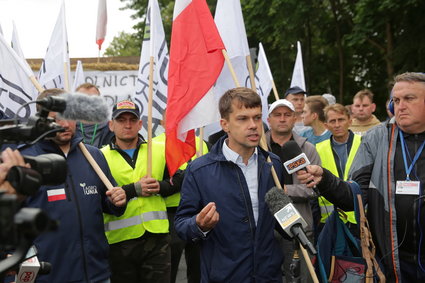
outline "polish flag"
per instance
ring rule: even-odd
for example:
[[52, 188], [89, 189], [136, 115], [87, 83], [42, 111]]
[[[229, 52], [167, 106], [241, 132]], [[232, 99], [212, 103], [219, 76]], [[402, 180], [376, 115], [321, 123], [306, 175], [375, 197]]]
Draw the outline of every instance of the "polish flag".
[[51, 202], [61, 200], [65, 200], [66, 198], [66, 196], [64, 188], [60, 188], [62, 189], [57, 189], [49, 190], [47, 191], [48, 201]]
[[218, 119], [217, 114], [217, 105], [212, 88], [221, 72], [224, 62], [224, 57], [222, 53], [224, 46], [205, 0], [177, 0], [174, 9], [172, 33], [171, 37], [170, 58], [168, 80], [168, 96], [166, 114], [166, 160], [171, 177], [178, 168], [192, 157], [196, 152], [194, 128], [201, 127], [211, 123]]

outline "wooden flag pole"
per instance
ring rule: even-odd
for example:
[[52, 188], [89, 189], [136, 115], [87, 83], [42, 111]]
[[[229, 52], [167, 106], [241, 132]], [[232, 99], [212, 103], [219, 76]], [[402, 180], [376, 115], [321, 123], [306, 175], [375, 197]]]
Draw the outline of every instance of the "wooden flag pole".
[[271, 80], [273, 92], [275, 96], [276, 101], [279, 100], [279, 97], [276, 87], [274, 80]]
[[153, 96], [153, 75], [154, 61], [154, 57], [152, 56], [150, 57], [149, 72], [149, 80], [148, 101], [148, 110], [147, 133], [148, 137], [147, 146], [148, 151], [147, 154], [147, 177], [151, 177], [152, 175], [152, 118]]
[[237, 78], [236, 74], [232, 65], [229, 57], [226, 50], [224, 49], [223, 48], [222, 52], [229, 69], [231, 73], [231, 75], [235, 83], [236, 87], [240, 87], [240, 84]]
[[30, 76], [29, 78], [37, 90], [37, 91], [41, 93], [43, 90], [44, 92], [44, 89], [34, 76]]
[[70, 92], [69, 77], [68, 66], [67, 62], [64, 62], [64, 66], [63, 64], [64, 70], [64, 87], [67, 92]]
[[82, 142], [81, 141], [78, 145], [82, 152], [85, 157], [97, 174], [104, 184], [108, 190], [111, 190], [113, 187], [112, 183], [109, 180], [104, 173], [100, 167], [94, 159], [90, 153]]
[[255, 75], [253, 69], [251, 57], [250, 55], [247, 55], [246, 58], [248, 68], [250, 79], [251, 85], [251, 89], [255, 92], [257, 92], [256, 88], [255, 79]]

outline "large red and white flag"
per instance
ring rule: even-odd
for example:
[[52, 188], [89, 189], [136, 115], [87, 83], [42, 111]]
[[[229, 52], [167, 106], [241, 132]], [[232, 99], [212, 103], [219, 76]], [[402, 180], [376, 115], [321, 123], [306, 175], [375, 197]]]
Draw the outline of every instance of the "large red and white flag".
[[[0, 98], [0, 109], [7, 117], [12, 118], [18, 113], [18, 118], [26, 119], [35, 114], [35, 104], [23, 106], [27, 103], [35, 100], [37, 96], [37, 92], [31, 82], [30, 77], [34, 77], [34, 74], [26, 62], [11, 48], [10, 44], [6, 41], [2, 35], [0, 35]], [[21, 109], [19, 113], [16, 112]]]
[[38, 80], [45, 89], [52, 88], [61, 88], [70, 91], [71, 84], [70, 75], [70, 65], [67, 33], [65, 13], [65, 4], [63, 0], [61, 7], [47, 50], [38, 75]]
[[107, 9], [106, 0], [99, 0], [98, 5], [97, 25], [96, 28], [96, 44], [98, 44], [99, 51], [100, 49], [101, 51], [101, 46], [104, 41], [106, 35], [107, 21]]
[[211, 90], [220, 73], [224, 63], [224, 57], [222, 53], [224, 46], [205, 0], [177, 0], [174, 9], [172, 33], [171, 37], [170, 58], [168, 82], [168, 100], [166, 114], [166, 158], [170, 175], [174, 174], [177, 169], [194, 155], [196, 150], [194, 128], [206, 125], [217, 119], [217, 103]]
[[299, 41], [297, 41], [297, 54], [295, 63], [292, 76], [290, 87], [297, 86], [306, 91], [303, 62], [302, 55], [301, 45]]

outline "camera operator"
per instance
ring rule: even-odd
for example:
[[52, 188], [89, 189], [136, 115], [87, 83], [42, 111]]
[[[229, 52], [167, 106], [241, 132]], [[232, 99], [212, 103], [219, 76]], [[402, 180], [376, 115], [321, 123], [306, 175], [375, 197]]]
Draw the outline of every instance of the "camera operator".
[[23, 158], [19, 151], [17, 150], [13, 150], [9, 148], [6, 148], [2, 153], [1, 151], [0, 172], [0, 190], [1, 190], [8, 194], [16, 194], [15, 190], [6, 179], [8, 173], [11, 167], [16, 166], [23, 166], [28, 167], [29, 165], [25, 163]]
[[[35, 195], [27, 198], [24, 205], [43, 209], [51, 219], [58, 222], [58, 230], [45, 233], [38, 236], [33, 243], [38, 252], [37, 256], [40, 261], [49, 262], [52, 266], [51, 272], [47, 275], [37, 276], [37, 282], [93, 282], [98, 283], [109, 282], [110, 272], [108, 261], [109, 246], [104, 233], [103, 213], [112, 214], [118, 216], [124, 213], [126, 205], [126, 195], [122, 188], [115, 187], [108, 191], [103, 183], [89, 163], [78, 146], [82, 139], [75, 134], [77, 122], [57, 119], [56, 112], [49, 112], [49, 117], [56, 119], [56, 123], [64, 128], [64, 132], [58, 132], [53, 139], [39, 141], [34, 145], [22, 151], [23, 154], [35, 156], [47, 153], [54, 153], [65, 157], [68, 169], [65, 183], [58, 186], [41, 186]], [[102, 154], [97, 148], [87, 145], [85, 146], [110, 181], [116, 187], [116, 183]], [[38, 99], [61, 94], [64, 90], [56, 89], [49, 89], [44, 91], [39, 95]]]

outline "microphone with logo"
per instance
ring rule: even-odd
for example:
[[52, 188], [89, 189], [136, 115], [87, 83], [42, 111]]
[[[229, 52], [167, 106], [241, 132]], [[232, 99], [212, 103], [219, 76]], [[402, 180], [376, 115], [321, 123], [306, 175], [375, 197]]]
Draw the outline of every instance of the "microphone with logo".
[[266, 193], [265, 197], [265, 201], [268, 206], [270, 211], [274, 216], [284, 231], [292, 238], [296, 238], [303, 247], [311, 254], [316, 256], [317, 252], [313, 245], [308, 239], [303, 229], [307, 227], [307, 224], [300, 214], [294, 206], [291, 200], [287, 194], [281, 189], [277, 187], [273, 187]]

